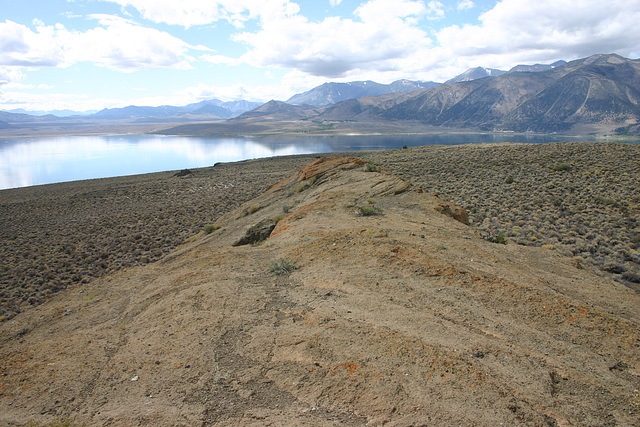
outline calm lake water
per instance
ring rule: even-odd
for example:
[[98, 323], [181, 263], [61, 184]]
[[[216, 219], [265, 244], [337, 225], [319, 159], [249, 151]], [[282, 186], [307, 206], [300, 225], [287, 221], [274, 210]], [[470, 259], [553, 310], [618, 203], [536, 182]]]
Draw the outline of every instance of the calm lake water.
[[352, 151], [396, 148], [438, 144], [449, 145], [472, 143], [509, 142], [539, 143], [557, 141], [585, 140], [586, 139], [544, 135], [487, 134], [445, 134], [352, 136], [244, 137], [206, 138], [194, 137], [158, 136], [133, 134], [106, 136], [74, 136], [27, 138], [0, 138], [0, 189], [12, 188], [77, 180], [119, 176], [211, 166], [216, 163], [274, 156], [331, 152], [336, 151]]

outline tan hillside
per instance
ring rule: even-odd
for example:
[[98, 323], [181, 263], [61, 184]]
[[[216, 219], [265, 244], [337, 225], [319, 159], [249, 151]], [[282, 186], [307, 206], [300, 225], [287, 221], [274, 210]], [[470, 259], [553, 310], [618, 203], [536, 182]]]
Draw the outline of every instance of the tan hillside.
[[157, 263], [121, 271], [61, 293], [48, 302], [27, 311], [0, 325], [0, 425], [69, 419], [90, 425], [541, 425], [640, 425], [640, 296], [621, 284], [595, 275], [579, 263], [548, 249], [489, 242], [467, 224], [463, 210], [355, 158], [322, 158], [219, 219], [209, 235], [203, 232]]

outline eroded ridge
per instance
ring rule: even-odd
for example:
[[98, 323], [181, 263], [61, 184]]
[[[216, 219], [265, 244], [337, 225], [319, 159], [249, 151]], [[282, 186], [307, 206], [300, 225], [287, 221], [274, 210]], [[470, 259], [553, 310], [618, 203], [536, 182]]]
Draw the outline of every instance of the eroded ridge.
[[59, 417], [95, 424], [143, 425], [288, 425], [456, 425], [634, 425], [640, 414], [640, 341], [639, 296], [620, 284], [600, 277], [547, 249], [489, 242], [466, 224], [464, 210], [418, 188], [372, 164], [353, 158], [323, 158], [304, 167], [296, 174], [271, 186], [265, 193], [221, 217], [209, 234], [201, 233], [158, 263], [120, 272], [65, 293], [1, 326], [0, 423], [49, 422]]

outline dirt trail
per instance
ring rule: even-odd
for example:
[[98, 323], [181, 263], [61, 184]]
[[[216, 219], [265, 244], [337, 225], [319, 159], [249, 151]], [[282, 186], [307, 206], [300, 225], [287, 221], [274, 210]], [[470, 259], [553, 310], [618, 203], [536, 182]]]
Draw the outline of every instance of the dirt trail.
[[[465, 224], [464, 211], [383, 171], [352, 158], [325, 158], [313, 163], [217, 221], [215, 232], [196, 236], [158, 263], [124, 270], [63, 293], [0, 326], [0, 425], [53, 421], [57, 416], [93, 424], [137, 425], [515, 425], [640, 425], [640, 296], [621, 284], [601, 278], [547, 249], [490, 243]], [[249, 241], [260, 239], [261, 231], [268, 239], [234, 247], [246, 235]]]

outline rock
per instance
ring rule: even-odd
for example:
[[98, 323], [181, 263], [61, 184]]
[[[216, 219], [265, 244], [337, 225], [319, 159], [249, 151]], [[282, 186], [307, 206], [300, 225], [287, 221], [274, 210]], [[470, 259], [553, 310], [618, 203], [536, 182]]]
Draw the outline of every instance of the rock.
[[193, 173], [193, 172], [188, 169], [183, 169], [171, 176], [176, 177], [182, 177], [187, 176]]
[[451, 202], [443, 201], [437, 209], [440, 213], [444, 214], [466, 225], [469, 225], [469, 220], [467, 212], [461, 207]]
[[276, 221], [272, 219], [268, 218], [261, 221], [247, 230], [246, 234], [231, 246], [240, 246], [248, 244], [253, 244], [267, 239], [270, 235], [276, 225]]

